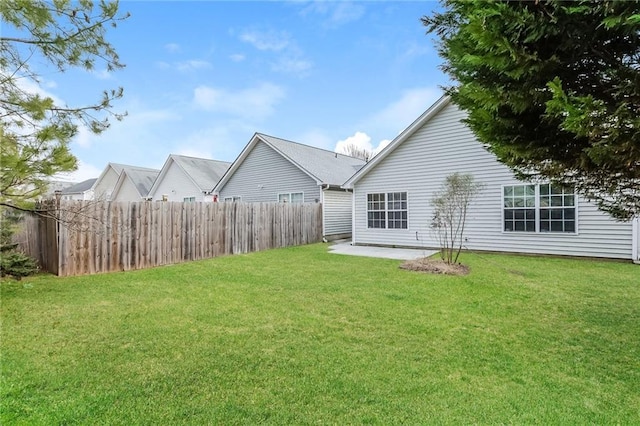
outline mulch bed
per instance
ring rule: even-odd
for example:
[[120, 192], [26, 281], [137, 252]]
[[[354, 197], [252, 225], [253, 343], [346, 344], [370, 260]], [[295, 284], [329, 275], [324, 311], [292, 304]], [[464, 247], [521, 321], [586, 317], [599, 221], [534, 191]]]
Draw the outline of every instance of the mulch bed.
[[434, 274], [455, 275], [466, 275], [470, 272], [467, 266], [460, 264], [448, 264], [440, 259], [432, 259], [424, 257], [426, 258], [421, 258], [407, 261], [400, 265], [400, 268], [403, 269], [422, 272]]

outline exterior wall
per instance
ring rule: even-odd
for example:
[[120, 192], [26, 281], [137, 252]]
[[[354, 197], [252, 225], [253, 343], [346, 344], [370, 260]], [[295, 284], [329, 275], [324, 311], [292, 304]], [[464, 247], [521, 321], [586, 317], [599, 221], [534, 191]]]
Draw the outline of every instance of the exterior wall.
[[[470, 130], [459, 121], [465, 116], [453, 104], [449, 104], [393, 151], [354, 185], [354, 243], [406, 246], [437, 247], [437, 243], [430, 231], [429, 227], [433, 212], [429, 201], [439, 189], [446, 176], [455, 172], [469, 173], [486, 186], [468, 210], [465, 247], [472, 250], [480, 250], [632, 259], [632, 223], [616, 222], [598, 210], [594, 204], [578, 197], [577, 220], [577, 234], [553, 233], [503, 232], [502, 205], [502, 185], [521, 184], [506, 166], [500, 163], [476, 141]], [[408, 229], [367, 229], [367, 193], [406, 191], [408, 200]]]
[[88, 190], [81, 193], [65, 194], [62, 195], [62, 199], [67, 200], [93, 200], [93, 192], [92, 190]]
[[183, 202], [185, 197], [195, 197], [195, 201], [205, 201], [205, 197], [202, 191], [184, 171], [172, 160], [168, 170], [164, 175], [161, 182], [160, 181], [153, 194], [148, 195], [152, 197], [153, 201], [162, 200], [164, 195], [167, 195], [167, 201]]
[[111, 195], [119, 176], [111, 167], [108, 170], [99, 182], [96, 182], [94, 189], [94, 199], [99, 200], [111, 200]]
[[122, 183], [117, 192], [112, 193], [112, 200], [117, 201], [142, 201], [142, 197], [139, 193], [136, 187], [131, 180], [126, 176]]
[[320, 202], [320, 188], [314, 180], [263, 142], [259, 142], [254, 147], [227, 182], [220, 190], [219, 199], [223, 201], [225, 197], [240, 196], [243, 202], [278, 202], [278, 193], [304, 192], [304, 202]]
[[329, 190], [323, 190], [323, 235], [328, 236], [346, 234], [350, 235], [352, 230], [352, 192]]

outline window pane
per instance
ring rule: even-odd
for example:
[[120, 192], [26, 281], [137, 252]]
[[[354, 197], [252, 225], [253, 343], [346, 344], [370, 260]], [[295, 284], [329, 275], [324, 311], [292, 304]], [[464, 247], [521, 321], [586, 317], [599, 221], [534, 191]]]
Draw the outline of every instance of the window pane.
[[548, 184], [546, 185], [540, 185], [540, 190], [539, 188], [540, 194], [541, 196], [548, 195], [549, 193], [549, 186]]
[[525, 201], [525, 206], [528, 207], [535, 207], [535, 198], [526, 198]]
[[563, 232], [563, 222], [561, 221], [551, 221], [551, 231], [554, 232]]
[[551, 206], [562, 206], [563, 204], [563, 197], [561, 196], [552, 196], [551, 199]]
[[548, 221], [542, 221], [540, 224], [540, 231], [543, 232], [549, 232], [550, 228], [550, 222]]
[[549, 218], [549, 210], [547, 209], [541, 209], [540, 212], [540, 219], [543, 220], [548, 220]]
[[548, 196], [545, 196], [540, 198], [540, 207], [547, 207], [550, 205], [550, 201]]
[[564, 205], [567, 206], [574, 206], [574, 203], [575, 199], [574, 195], [565, 195], [564, 198]]
[[514, 218], [514, 215], [513, 210], [506, 210], [505, 209], [504, 214], [505, 219], [510, 219], [510, 220]]
[[504, 203], [504, 207], [511, 208], [509, 207], [513, 207], [513, 199], [509, 198], [505, 198]]
[[279, 194], [278, 197], [278, 201], [282, 203], [283, 202], [289, 202], [289, 194]]
[[303, 201], [303, 193], [292, 193], [291, 196], [291, 202], [294, 203], [302, 203]]
[[504, 189], [504, 195], [505, 197], [509, 197], [513, 196], [514, 192], [514, 188], [511, 186], [505, 186]]
[[571, 220], [572, 221], [565, 221], [565, 232], [575, 232], [575, 221]]
[[525, 185], [526, 195], [529, 196], [535, 196], [535, 186], [533, 185], [527, 185], [526, 187]]
[[563, 209], [552, 209], [551, 211], [550, 209], [551, 215], [551, 219], [558, 220], [562, 220], [563, 218]]
[[525, 229], [525, 223], [522, 221], [516, 221], [515, 224], [515, 231], [524, 231]]
[[571, 220], [575, 219], [575, 209], [573, 208], [566, 208], [568, 209], [564, 209], [564, 216], [565, 220]]
[[524, 196], [524, 186], [515, 186], [514, 189], [514, 195], [516, 196], [520, 196], [520, 197]]
[[535, 232], [535, 222], [533, 221], [527, 221], [526, 224], [526, 231], [529, 232]]

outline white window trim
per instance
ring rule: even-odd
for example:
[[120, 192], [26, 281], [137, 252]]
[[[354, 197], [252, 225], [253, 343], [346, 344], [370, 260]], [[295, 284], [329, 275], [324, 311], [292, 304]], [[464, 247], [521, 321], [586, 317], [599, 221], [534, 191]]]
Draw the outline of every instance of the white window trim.
[[[511, 235], [511, 234], [520, 235], [548, 235], [559, 236], [564, 235], [571, 236], [575, 236], [579, 234], [579, 198], [575, 188], [573, 193], [574, 197], [575, 219], [575, 232], [541, 232], [540, 229], [540, 185], [548, 185], [550, 182], [542, 183], [538, 183], [520, 182], [522, 183], [502, 184], [500, 189], [501, 229], [502, 234]], [[504, 226], [505, 218], [504, 213], [505, 209], [504, 204], [504, 187], [523, 186], [525, 185], [534, 185], [535, 195], [535, 232], [521, 231], [505, 231]]]
[[303, 191], [292, 191], [294, 192], [289, 192], [277, 193], [276, 198], [276, 202], [280, 203], [280, 196], [283, 195], [288, 195], [288, 199], [287, 203], [292, 203], [291, 199], [293, 194], [301, 194], [302, 196], [302, 202], [300, 203], [304, 203], [305, 196]]
[[[364, 201], [365, 207], [365, 229], [372, 231], [408, 231], [411, 227], [410, 202], [410, 198], [409, 191], [405, 190], [386, 190], [382, 191], [377, 191], [369, 192], [365, 193]], [[388, 203], [387, 194], [390, 193], [407, 193], [407, 228], [388, 228]], [[385, 228], [369, 228], [368, 223], [368, 195], [373, 194], [379, 194], [384, 192], [385, 196], [385, 202], [384, 200], [385, 209]], [[354, 219], [355, 217], [355, 208], [354, 210]]]
[[223, 202], [242, 202], [242, 197], [240, 196], [228, 196], [223, 198]]

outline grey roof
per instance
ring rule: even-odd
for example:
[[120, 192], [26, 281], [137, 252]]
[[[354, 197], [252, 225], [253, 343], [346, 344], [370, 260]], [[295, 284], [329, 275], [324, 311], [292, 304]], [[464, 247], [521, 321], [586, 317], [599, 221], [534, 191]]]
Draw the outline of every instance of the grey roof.
[[67, 187], [62, 190], [62, 194], [75, 194], [82, 193], [86, 191], [91, 189], [94, 184], [97, 180], [97, 178], [92, 178], [76, 184]]
[[121, 174], [125, 173], [136, 187], [139, 193], [142, 197], [146, 196], [153, 185], [161, 170], [151, 169], [133, 166], [123, 166]]
[[259, 137], [282, 155], [316, 178], [321, 184], [336, 185], [341, 185], [367, 163], [364, 160], [322, 149], [262, 134], [258, 133]]
[[190, 176], [199, 188], [209, 190], [215, 186], [227, 170], [232, 163], [227, 162], [179, 155], [172, 154], [170, 157]]

